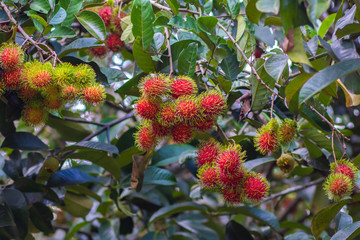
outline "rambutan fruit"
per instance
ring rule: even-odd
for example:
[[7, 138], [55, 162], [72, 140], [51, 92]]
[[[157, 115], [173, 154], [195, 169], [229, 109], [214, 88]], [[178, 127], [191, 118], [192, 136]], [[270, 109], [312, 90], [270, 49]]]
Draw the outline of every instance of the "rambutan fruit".
[[157, 140], [155, 133], [153, 131], [152, 127], [148, 124], [142, 124], [139, 128], [137, 133], [135, 133], [134, 138], [135, 136], [135, 141], [136, 145], [139, 149], [144, 151], [148, 151], [155, 147]]
[[115, 29], [120, 33], [122, 33], [123, 30], [121, 26], [121, 22], [123, 18], [127, 16], [127, 14], [123, 12], [119, 12], [121, 13], [116, 13], [115, 17], [114, 15], [114, 20], [113, 22], [115, 26]]
[[192, 79], [188, 77], [184, 76], [179, 76], [175, 79], [174, 77], [170, 83], [170, 90], [172, 97], [174, 97], [176, 99], [181, 96], [191, 95], [195, 95], [196, 94], [198, 90], [196, 82]]
[[95, 105], [103, 102], [105, 98], [105, 89], [102, 85], [98, 84], [94, 84], [92, 85], [87, 87], [82, 90], [82, 98], [86, 103]]
[[31, 87], [32, 88], [40, 91], [45, 89], [51, 84], [52, 76], [52, 71], [53, 69], [51, 63], [47, 62], [43, 63], [36, 61], [33, 62], [27, 62], [24, 66], [24, 72], [23, 70], [24, 76], [23, 74], [25, 84]]
[[95, 76], [96, 78], [96, 74], [95, 72], [91, 66], [87, 64], [80, 64], [76, 66], [74, 70], [75, 74], [75, 84], [81, 86], [79, 87], [84, 88], [91, 85], [95, 83], [96, 81]]
[[111, 7], [110, 6], [106, 6], [99, 9], [98, 14], [102, 19], [104, 22], [106, 27], [108, 27], [111, 23], [112, 18], [113, 14], [113, 11]]
[[329, 199], [336, 201], [338, 201], [344, 197], [348, 196], [352, 194], [353, 186], [351, 179], [347, 176], [343, 174], [339, 173], [331, 173], [327, 178], [324, 184], [324, 189], [325, 191], [328, 195]]
[[296, 134], [297, 124], [297, 122], [293, 120], [289, 119], [285, 119], [281, 124], [279, 128], [278, 135], [280, 144], [287, 144], [292, 142]]
[[213, 117], [209, 116], [204, 116], [206, 117], [200, 118], [201, 117], [196, 118], [193, 124], [195, 128], [201, 131], [207, 131], [211, 129], [215, 125], [216, 121], [217, 120]]
[[222, 188], [221, 190], [223, 197], [227, 204], [232, 205], [242, 203], [244, 199], [244, 195], [243, 190], [240, 186], [232, 186], [234, 187], [230, 187]]
[[200, 167], [206, 164], [210, 164], [215, 163], [215, 162], [221, 151], [221, 147], [220, 143], [219, 143], [213, 139], [210, 139], [210, 140], [202, 142], [198, 148], [197, 155], [197, 165]]
[[190, 141], [192, 139], [193, 135], [193, 130], [191, 126], [185, 123], [179, 123], [171, 127], [171, 135], [174, 141], [179, 144], [186, 143]]
[[215, 90], [210, 90], [203, 93], [199, 96], [200, 100], [200, 106], [203, 113], [204, 114], [210, 116], [216, 116], [220, 114], [225, 110], [226, 106], [226, 101], [225, 99], [219, 91]]
[[22, 118], [27, 125], [32, 126], [36, 126], [40, 125], [44, 122], [47, 115], [47, 113], [44, 109], [44, 108], [36, 106], [27, 105], [23, 110], [22, 114]]
[[121, 35], [120, 35], [117, 33], [113, 33], [111, 34], [110, 34], [106, 41], [107, 47], [113, 52], [119, 52], [124, 48], [125, 44], [122, 40], [121, 42]]
[[163, 125], [158, 122], [154, 121], [155, 122], [151, 122], [151, 126], [153, 131], [156, 136], [157, 137], [161, 138], [162, 137], [166, 137], [168, 135], [169, 129], [168, 127]]
[[62, 105], [62, 101], [59, 95], [48, 95], [50, 96], [45, 97], [44, 102], [45, 108], [49, 109], [50, 110], [55, 110], [59, 109]]
[[293, 157], [289, 154], [282, 154], [277, 160], [276, 162], [278, 167], [279, 167], [281, 171], [285, 173], [289, 173], [294, 169], [295, 165], [295, 161]]
[[93, 56], [98, 58], [102, 58], [106, 55], [107, 51], [106, 47], [102, 46], [100, 46], [98, 47], [90, 48], [89, 50], [89, 54]]
[[245, 156], [245, 152], [243, 151], [242, 150], [240, 145], [229, 145], [228, 147], [221, 152], [216, 161], [218, 166], [220, 170], [231, 175], [237, 176], [241, 171], [242, 164], [244, 161]]
[[168, 102], [164, 103], [159, 113], [158, 120], [162, 125], [167, 126], [171, 126], [177, 123], [179, 119], [179, 117], [177, 114], [176, 110], [176, 106], [174, 102]]
[[0, 66], [5, 70], [10, 70], [15, 69], [22, 65], [22, 64], [24, 60], [24, 54], [20, 47], [17, 44], [13, 43], [3, 43], [0, 48]]
[[219, 189], [218, 182], [217, 172], [215, 167], [214, 166], [209, 164], [205, 164], [198, 169], [197, 177], [199, 178], [199, 182], [202, 188], [205, 189], [212, 191], [215, 191]]
[[244, 193], [246, 200], [252, 203], [256, 203], [260, 201], [265, 198], [268, 194], [269, 190], [269, 185], [268, 181], [259, 174], [258, 174], [254, 172], [250, 172], [246, 177], [244, 181], [243, 186]]
[[35, 97], [35, 96], [40, 92], [35, 89], [29, 88], [31, 87], [24, 85], [26, 86], [22, 85], [24, 86], [21, 86], [19, 90], [19, 94], [20, 98], [26, 102], [27, 102]]
[[74, 84], [77, 80], [75, 77], [76, 68], [71, 64], [67, 62], [64, 62], [59, 64], [53, 69], [53, 73], [52, 78], [55, 84], [55, 85], [62, 86], [68, 84]]
[[19, 89], [21, 85], [22, 81], [22, 67], [17, 68], [12, 70], [5, 71], [3, 75], [3, 80], [7, 89]]
[[178, 98], [176, 102], [176, 107], [177, 113], [179, 117], [181, 120], [193, 122], [198, 116], [199, 118], [199, 107], [197, 99], [193, 96], [182, 96]]
[[334, 162], [330, 164], [330, 171], [333, 173], [338, 174], [342, 174], [350, 178], [350, 179], [353, 183], [357, 176], [357, 172], [358, 170], [356, 166], [350, 161], [345, 159], [340, 159], [342, 160], [337, 161], [337, 166], [335, 162]]
[[66, 85], [68, 86], [64, 86], [61, 91], [61, 95], [62, 99], [67, 100], [65, 101], [70, 101], [75, 100], [79, 93], [79, 89], [73, 85]]
[[155, 120], [159, 111], [160, 107], [160, 101], [156, 99], [151, 99], [144, 97], [140, 97], [136, 103], [136, 113], [141, 117], [144, 119], [153, 120]]
[[268, 124], [261, 127], [257, 132], [257, 134], [254, 139], [254, 144], [257, 149], [260, 153], [264, 155], [277, 150], [278, 148], [279, 142], [277, 133], [278, 131], [278, 124], [277, 119], [271, 119]]
[[142, 79], [139, 84], [140, 86], [139, 88], [141, 93], [148, 97], [160, 97], [165, 94], [168, 90], [169, 79], [165, 75], [159, 74], [155, 74], [157, 75], [150, 74]]
[[247, 172], [243, 165], [239, 165], [241, 166], [237, 167], [237, 171], [232, 171], [230, 172], [226, 170], [219, 168], [219, 166], [217, 166], [218, 178], [219, 182], [218, 183], [221, 188], [224, 188], [238, 186], [242, 184], [244, 180], [245, 176]]

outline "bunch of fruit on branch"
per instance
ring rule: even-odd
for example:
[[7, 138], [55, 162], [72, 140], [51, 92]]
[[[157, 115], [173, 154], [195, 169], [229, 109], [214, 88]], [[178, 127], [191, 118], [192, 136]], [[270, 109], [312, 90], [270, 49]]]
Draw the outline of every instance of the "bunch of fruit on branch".
[[0, 66], [1, 70], [0, 81], [0, 96], [6, 96], [15, 92], [24, 104], [22, 112], [22, 118], [27, 125], [36, 126], [41, 124], [46, 121], [49, 111], [53, 111], [63, 109], [66, 103], [72, 103], [78, 100], [82, 100], [85, 104], [94, 105], [102, 103], [105, 96], [105, 88], [96, 82], [96, 75], [94, 70], [88, 64], [82, 64], [74, 66], [69, 63], [60, 63], [55, 67], [49, 62], [41, 62], [36, 60], [27, 62], [24, 62], [24, 53], [18, 45], [10, 42], [11, 43], [3, 43], [0, 48]]
[[123, 31], [121, 24], [122, 19], [128, 15], [123, 12], [118, 8], [114, 8], [109, 5], [102, 6], [104, 7], [93, 9], [102, 19], [104, 23], [108, 33], [105, 42], [105, 46], [94, 47], [88, 50], [90, 54], [95, 57], [102, 58], [110, 51], [114, 53], [120, 52], [125, 47], [125, 43], [121, 40], [121, 36]]

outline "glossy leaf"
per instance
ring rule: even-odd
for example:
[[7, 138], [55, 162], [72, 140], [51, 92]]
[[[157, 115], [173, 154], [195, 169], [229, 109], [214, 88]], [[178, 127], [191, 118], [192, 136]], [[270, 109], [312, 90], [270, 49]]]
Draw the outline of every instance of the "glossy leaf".
[[144, 179], [144, 184], [150, 184], [168, 186], [177, 184], [176, 183], [176, 179], [174, 175], [168, 170], [151, 166], [150, 166], [146, 169]]
[[256, 8], [260, 11], [266, 13], [274, 13], [276, 15], [278, 14], [280, 6], [280, 0], [258, 0], [256, 3]]
[[189, 44], [187, 48], [186, 48], [180, 53], [178, 61], [178, 68], [179, 74], [186, 75], [190, 76], [191, 78], [194, 74], [196, 69], [196, 63], [198, 51], [198, 46], [196, 43], [192, 43], [190, 44]]
[[37, 0], [35, 1], [34, 1], [30, 4], [30, 8], [35, 11], [37, 11], [44, 14], [47, 14], [48, 12], [51, 8], [50, 4], [49, 4], [48, 0]]
[[86, 10], [81, 12], [77, 18], [77, 19], [84, 28], [93, 36], [100, 41], [104, 41], [106, 37], [106, 31], [104, 22], [98, 14], [92, 11], [88, 11]]
[[65, 19], [62, 21], [61, 26], [69, 27], [74, 21], [80, 10], [83, 2], [82, 0], [62, 0], [60, 1], [59, 2], [60, 6], [65, 10], [67, 14]]
[[68, 191], [67, 191], [64, 198], [64, 202], [65, 206], [63, 207], [62, 208], [74, 217], [85, 217], [90, 211], [92, 207], [93, 203], [91, 199], [85, 196], [72, 193]]
[[146, 73], [155, 72], [155, 67], [150, 54], [143, 51], [142, 42], [141, 38], [137, 37], [133, 45], [133, 53], [134, 57], [137, 61], [137, 65]]
[[226, 225], [226, 240], [252, 240], [254, 239], [251, 235], [250, 233], [245, 227], [233, 220], [230, 220]]
[[66, 37], [71, 38], [76, 36], [76, 32], [71, 28], [63, 26], [56, 26], [55, 28], [48, 36], [49, 40], [51, 38], [64, 38]]
[[4, 147], [21, 150], [42, 151], [48, 150], [48, 146], [43, 142], [36, 136], [30, 133], [26, 132], [16, 132], [6, 137], [1, 146], [2, 148]]
[[138, 37], [142, 40], [141, 44], [142, 42], [141, 48], [144, 50], [148, 48], [152, 40], [154, 35], [153, 22], [155, 18], [154, 14], [150, 0], [136, 0], [133, 2], [131, 16], [131, 21], [133, 24], [132, 32], [133, 32], [134, 37]]
[[234, 50], [230, 50], [229, 48], [224, 46], [223, 48], [227, 51], [227, 56], [221, 61], [220, 66], [225, 73], [226, 79], [229, 81], [234, 81], [239, 73], [240, 72], [239, 63], [235, 54], [233, 53], [235, 52]]
[[67, 169], [58, 171], [50, 176], [47, 186], [52, 187], [57, 187], [80, 184], [87, 182], [100, 182], [96, 178], [88, 174], [83, 171], [76, 168], [71, 168]]
[[65, 19], [67, 15], [66, 10], [61, 7], [59, 6], [61, 5], [56, 5], [54, 11], [49, 20], [49, 24], [55, 25], [58, 24], [62, 23]]
[[251, 171], [252, 169], [256, 168], [256, 167], [269, 162], [271, 162], [277, 160], [272, 157], [262, 157], [264, 158], [260, 158], [252, 160], [248, 160], [243, 164], [247, 170]]
[[360, 234], [360, 221], [358, 221], [348, 225], [333, 235], [330, 240], [349, 240], [354, 239], [354, 238], [359, 236]]
[[279, 80], [286, 66], [287, 66], [288, 58], [286, 55], [276, 54], [275, 54], [266, 60], [264, 67], [267, 73], [273, 78], [277, 81]]
[[46, 234], [51, 234], [54, 230], [51, 222], [53, 219], [53, 214], [51, 210], [45, 205], [39, 202], [37, 202], [29, 209], [31, 222], [38, 229]]
[[105, 143], [99, 142], [86, 141], [82, 141], [67, 147], [63, 149], [63, 151], [76, 150], [99, 150], [117, 154], [119, 153], [118, 149], [113, 145]]
[[168, 145], [164, 146], [158, 150], [157, 150], [152, 159], [152, 164], [155, 166], [161, 166], [173, 163], [179, 160], [180, 155], [185, 152], [187, 151], [196, 150], [196, 148], [190, 145], [186, 144], [180, 145], [175, 144], [173, 145]]

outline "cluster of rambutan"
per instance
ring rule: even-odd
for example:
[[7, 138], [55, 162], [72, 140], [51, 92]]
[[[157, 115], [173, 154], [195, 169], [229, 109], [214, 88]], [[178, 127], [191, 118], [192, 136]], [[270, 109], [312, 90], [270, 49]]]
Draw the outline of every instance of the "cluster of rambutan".
[[121, 26], [121, 22], [123, 18], [127, 16], [127, 14], [123, 12], [118, 8], [114, 8], [108, 5], [102, 7], [95, 10], [102, 19], [104, 21], [106, 29], [107, 29], [108, 35], [105, 41], [105, 46], [96, 47], [89, 49], [89, 52], [92, 56], [100, 58], [104, 57], [107, 54], [109, 50], [115, 53], [120, 52], [125, 46], [125, 42], [121, 41], [121, 37], [123, 30]]
[[197, 157], [197, 164], [199, 168], [198, 173], [198, 177], [202, 188], [211, 191], [221, 192], [225, 201], [229, 204], [236, 204], [245, 202], [256, 203], [260, 201], [266, 197], [269, 191], [269, 182], [259, 174], [252, 171], [248, 171], [243, 164], [246, 152], [242, 150], [240, 145], [221, 146], [221, 144], [212, 139], [202, 143], [199, 147]]
[[139, 149], [146, 151], [153, 149], [160, 138], [170, 136], [176, 144], [187, 143], [193, 138], [195, 131], [206, 131], [211, 129], [214, 125], [218, 116], [226, 109], [226, 100], [218, 90], [210, 90], [197, 95], [198, 91], [196, 82], [192, 79], [186, 76], [180, 76], [170, 79], [166, 76], [161, 74], [151, 74], [141, 80], [139, 89], [142, 94], [136, 103], [136, 112], [142, 119], [138, 132], [135, 135], [136, 143]]
[[22, 118], [28, 125], [33, 126], [41, 124], [45, 121], [49, 111], [53, 110], [57, 110], [64, 106], [65, 103], [74, 101], [80, 99], [85, 103], [93, 105], [101, 103], [104, 99], [105, 95], [105, 88], [96, 82], [96, 75], [93, 69], [87, 64], [82, 64], [75, 66], [68, 63], [61, 63], [54, 68], [50, 62], [43, 63], [36, 60], [31, 62], [24, 62], [24, 54], [20, 47], [14, 43], [3, 43], [0, 48], [0, 66], [3, 71], [2, 78], [0, 75], [0, 95], [12, 91], [16, 92], [25, 104], [22, 114]]
[[338, 201], [347, 196], [351, 195], [353, 191], [353, 188], [356, 183], [355, 182], [358, 174], [358, 170], [356, 166], [350, 161], [345, 159], [341, 159], [340, 161], [334, 162], [330, 164], [330, 174], [327, 178], [324, 184], [324, 189], [328, 196], [330, 200]]
[[280, 145], [284, 146], [291, 143], [294, 139], [296, 135], [297, 123], [296, 121], [290, 119], [286, 119], [279, 124], [279, 121], [274, 118], [269, 121], [267, 125], [262, 126], [257, 132], [256, 138], [255, 136], [254, 141], [255, 146], [260, 153], [264, 155], [274, 152], [278, 150]]

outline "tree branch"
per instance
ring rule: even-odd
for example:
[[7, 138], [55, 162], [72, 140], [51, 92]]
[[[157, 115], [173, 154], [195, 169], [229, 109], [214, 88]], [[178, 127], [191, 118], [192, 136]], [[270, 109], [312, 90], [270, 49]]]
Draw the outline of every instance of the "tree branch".
[[171, 50], [170, 41], [170, 37], [168, 29], [169, 28], [165, 28], [165, 33], [167, 41], [167, 46], [169, 59], [170, 69], [169, 76], [171, 77], [173, 73], [173, 64]]
[[59, 119], [61, 120], [63, 119], [69, 121], [80, 123], [90, 124], [94, 125], [101, 126], [101, 127], [107, 125], [104, 123], [102, 123], [90, 121], [85, 120], [76, 118], [66, 117], [64, 116], [61, 118], [52, 114], [49, 114], [50, 117], [55, 119]]

